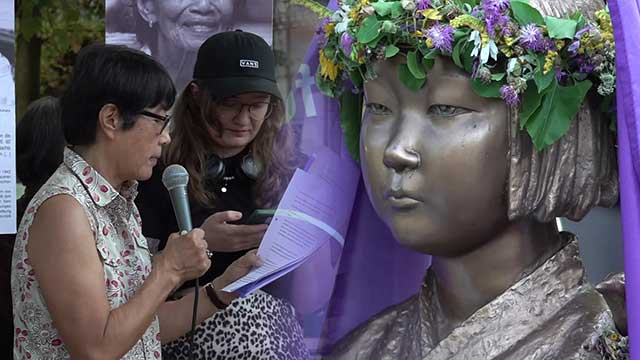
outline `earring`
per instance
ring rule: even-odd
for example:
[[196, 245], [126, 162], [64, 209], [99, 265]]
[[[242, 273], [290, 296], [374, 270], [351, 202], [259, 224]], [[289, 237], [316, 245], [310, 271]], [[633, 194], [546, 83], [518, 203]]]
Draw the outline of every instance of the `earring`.
[[149, 28], [152, 28], [153, 26], [153, 20], [149, 20], [148, 23]]

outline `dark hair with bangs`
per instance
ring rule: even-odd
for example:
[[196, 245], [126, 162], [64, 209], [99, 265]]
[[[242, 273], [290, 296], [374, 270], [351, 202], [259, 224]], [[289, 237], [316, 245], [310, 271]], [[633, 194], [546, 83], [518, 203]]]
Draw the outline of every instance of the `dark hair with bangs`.
[[16, 174], [19, 181], [27, 188], [26, 193], [33, 195], [38, 189], [55, 171], [62, 161], [65, 144], [61, 126], [59, 99], [48, 96], [38, 99], [30, 104], [17, 126], [16, 133]]
[[73, 69], [71, 78], [61, 98], [63, 132], [67, 142], [72, 145], [89, 145], [95, 143], [98, 115], [103, 106], [110, 103], [116, 105], [123, 119], [123, 130], [133, 127], [137, 114], [146, 108], [161, 106], [166, 109], [170, 109], [175, 100], [176, 90], [169, 75], [162, 65], [146, 54], [123, 46], [107, 45], [92, 45], [81, 50]]

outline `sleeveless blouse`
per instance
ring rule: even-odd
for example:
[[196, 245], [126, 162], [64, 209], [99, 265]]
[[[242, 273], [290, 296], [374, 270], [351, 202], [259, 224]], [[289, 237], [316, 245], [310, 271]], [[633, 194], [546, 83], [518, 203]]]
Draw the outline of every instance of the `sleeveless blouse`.
[[[29, 239], [29, 229], [40, 206], [48, 199], [57, 195], [73, 196], [84, 209], [93, 232], [96, 249], [103, 264], [104, 273], [105, 295], [112, 310], [128, 302], [142, 286], [152, 269], [151, 256], [145, 239], [141, 232], [141, 220], [134, 202], [137, 191], [137, 183], [133, 183], [118, 192], [92, 167], [71, 149], [65, 149], [63, 163], [30, 202], [19, 227], [13, 252], [11, 285], [14, 310], [14, 359], [69, 359], [70, 355], [54, 325], [28, 257], [27, 246]], [[158, 318], [156, 317], [145, 332], [143, 336], [122, 359], [161, 359], [161, 349]]]

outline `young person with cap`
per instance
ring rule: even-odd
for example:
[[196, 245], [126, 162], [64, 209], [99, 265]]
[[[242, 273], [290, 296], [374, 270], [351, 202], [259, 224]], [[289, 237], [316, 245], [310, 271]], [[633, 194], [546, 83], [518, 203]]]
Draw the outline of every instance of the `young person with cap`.
[[[285, 120], [283, 101], [275, 79], [275, 58], [272, 50], [264, 40], [255, 34], [239, 31], [232, 31], [214, 35], [205, 41], [199, 49], [194, 70], [194, 78], [180, 94], [173, 112], [174, 122], [171, 131], [172, 142], [164, 151], [161, 164], [155, 168], [151, 180], [141, 185], [138, 200], [145, 236], [161, 240], [177, 228], [170, 201], [161, 184], [161, 174], [165, 166], [175, 163], [185, 166], [190, 175], [188, 189], [193, 223], [203, 229], [209, 248], [213, 253], [212, 266], [201, 279], [201, 283], [207, 283], [224, 271], [231, 263], [249, 250], [258, 246], [267, 228], [266, 224], [252, 225], [244, 222], [255, 209], [276, 207], [293, 172], [291, 131]], [[301, 330], [290, 305], [263, 292], [236, 300], [227, 309], [208, 320], [197, 329], [195, 336], [198, 357], [213, 358], [235, 346], [238, 351], [225, 353], [243, 358], [275, 357], [279, 359], [300, 359], [308, 355], [302, 340]], [[170, 358], [187, 358], [190, 351], [187, 340], [183, 338], [163, 347], [163, 353]], [[185, 283], [181, 289], [189, 288], [193, 283]]]

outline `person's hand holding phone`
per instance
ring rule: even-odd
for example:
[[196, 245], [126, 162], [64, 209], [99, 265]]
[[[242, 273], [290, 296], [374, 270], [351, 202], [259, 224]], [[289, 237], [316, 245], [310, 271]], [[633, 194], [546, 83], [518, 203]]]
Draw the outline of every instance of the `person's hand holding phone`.
[[205, 238], [211, 251], [222, 252], [235, 252], [254, 248], [258, 247], [268, 227], [268, 224], [242, 225], [230, 224], [230, 222], [239, 221], [242, 217], [242, 213], [237, 211], [224, 211], [213, 214], [206, 219], [200, 228], [205, 231]]

